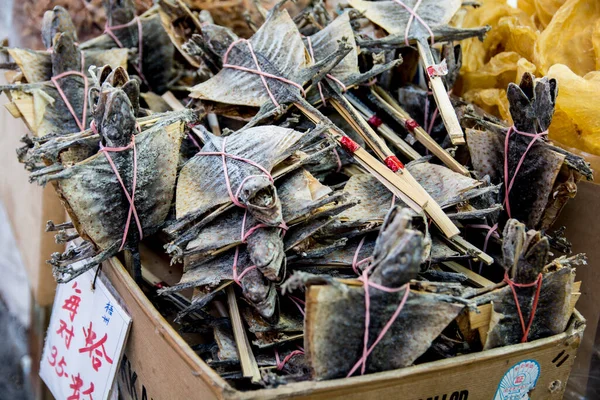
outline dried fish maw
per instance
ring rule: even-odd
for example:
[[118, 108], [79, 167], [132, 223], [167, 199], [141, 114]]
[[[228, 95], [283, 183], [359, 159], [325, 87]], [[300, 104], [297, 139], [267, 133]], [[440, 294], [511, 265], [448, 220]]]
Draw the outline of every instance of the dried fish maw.
[[[377, 1], [349, 0], [348, 3], [354, 8], [358, 10], [362, 13], [370, 20], [384, 29], [391, 34], [404, 34], [411, 14], [404, 8], [394, 1]], [[454, 15], [461, 8], [461, 1], [457, 0], [449, 0], [441, 2], [434, 0], [423, 0], [418, 9], [418, 13], [420, 18], [431, 27], [434, 27], [448, 24]], [[428, 37], [430, 33], [419, 23], [412, 23], [409, 32], [409, 38]], [[404, 3], [412, 9], [419, 0], [409, 0]]]
[[534, 74], [536, 70], [535, 66], [517, 53], [506, 51], [494, 56], [481, 68], [476, 71], [467, 72], [462, 75], [462, 90], [467, 93], [472, 90], [490, 88], [503, 88], [507, 87], [509, 83], [519, 82], [524, 73], [528, 72]]
[[[303, 43], [297, 28], [286, 10], [273, 12], [265, 23], [249, 40], [259, 60], [267, 60], [269, 65], [262, 61], [261, 69], [266, 72], [283, 77], [302, 85], [309, 78], [302, 73], [310, 64], [310, 57]], [[271, 99], [259, 75], [230, 68], [224, 68], [210, 80], [195, 86], [191, 90], [191, 97], [223, 103], [256, 107], [260, 107]], [[254, 70], [256, 66], [246, 43], [240, 42], [231, 49], [228, 60], [229, 64], [242, 66]], [[283, 89], [290, 90], [289, 85], [270, 78], [269, 83], [270, 90], [274, 93]]]
[[[341, 288], [331, 285], [312, 285], [308, 287], [307, 297], [305, 332], [305, 347], [312, 370], [313, 377], [317, 379], [329, 379], [345, 377], [353, 366], [362, 355], [364, 332], [364, 292], [362, 288], [347, 287]], [[368, 360], [366, 371], [369, 373], [405, 367], [410, 365], [430, 347], [431, 343], [461, 311], [464, 306], [440, 301], [436, 295], [416, 292], [411, 292], [401, 312], [384, 337], [374, 349]], [[371, 295], [371, 320], [369, 334], [371, 345], [395, 310], [400, 302], [404, 292], [390, 294], [372, 290]]]
[[523, 25], [519, 16], [505, 16], [499, 20], [497, 25], [486, 35], [485, 44], [490, 55], [499, 54], [501, 52], [514, 52], [518, 54], [522, 57], [530, 61], [534, 59], [534, 47], [539, 35], [539, 31], [534, 27], [529, 24]]
[[[524, 26], [537, 29], [527, 13], [509, 6], [505, 0], [485, 0], [480, 7], [468, 11], [462, 23], [462, 27], [469, 28], [477, 27], [485, 25], [489, 25], [493, 27], [484, 41], [474, 38], [467, 39], [461, 43], [463, 56], [462, 72], [469, 72], [476, 71], [483, 67], [493, 56], [503, 49], [497, 46], [490, 46], [491, 43], [498, 43], [498, 38], [494, 32], [497, 29], [503, 32], [507, 27], [498, 28], [499, 21], [505, 17], [514, 17], [517, 19], [511, 19], [513, 25], [521, 27]], [[523, 38], [528, 40], [524, 43], [515, 43], [515, 51], [529, 41], [528, 35]], [[512, 32], [511, 22], [507, 26]]]
[[[225, 180], [222, 162], [214, 156], [209, 156], [198, 154], [185, 164], [180, 173], [177, 186], [176, 214], [178, 219], [192, 213], [200, 215], [220, 205], [230, 202], [230, 198]], [[252, 160], [270, 172], [274, 166], [293, 153], [300, 143], [301, 138], [306, 134], [289, 129], [275, 126], [263, 126], [248, 129], [225, 138], [211, 135], [201, 152], [221, 152], [223, 141], [227, 139], [225, 153]], [[259, 169], [247, 163], [226, 158], [230, 182], [234, 194], [245, 178], [250, 175], [263, 174]], [[276, 226], [283, 221], [268, 221]], [[277, 195], [273, 189], [272, 194]]]
[[595, 71], [597, 66], [597, 55], [592, 42], [592, 36], [597, 26], [597, 22], [600, 17], [600, 2], [585, 0], [568, 0], [554, 15], [551, 21], [541, 34], [535, 46], [534, 61], [542, 74], [546, 74], [553, 64], [562, 64], [566, 65], [577, 74], [582, 76], [591, 71]]
[[[566, 2], [566, 0], [532, 0], [535, 10], [535, 15], [541, 26], [545, 28], [550, 22], [555, 14]], [[521, 6], [519, 3], [519, 9]]]
[[475, 89], [463, 94], [463, 98], [467, 101], [475, 104], [488, 113], [492, 115], [498, 116], [509, 123], [512, 123], [512, 117], [510, 116], [509, 105], [506, 95], [506, 90], [502, 89], [491, 88], [489, 89]]
[[547, 75], [557, 80], [560, 88], [560, 94], [557, 98], [556, 111], [550, 127], [550, 138], [570, 147], [574, 147], [595, 155], [600, 155], [600, 114], [595, 106], [597, 99], [597, 94], [600, 90], [600, 73], [591, 73], [582, 78], [564, 65], [553, 65]]

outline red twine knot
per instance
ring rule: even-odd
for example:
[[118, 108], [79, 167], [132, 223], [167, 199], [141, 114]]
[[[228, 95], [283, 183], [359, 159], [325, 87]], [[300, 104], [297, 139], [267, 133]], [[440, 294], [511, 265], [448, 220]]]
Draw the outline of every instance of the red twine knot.
[[383, 123], [381, 119], [376, 115], [374, 114], [368, 119], [368, 123], [375, 128], [379, 128], [382, 124]]
[[405, 127], [408, 131], [412, 133], [415, 129], [419, 127], [419, 124], [413, 119], [409, 119], [405, 121]]
[[360, 147], [357, 143], [347, 136], [342, 136], [341, 140], [340, 138], [340, 143], [343, 148], [348, 152], [352, 154], [356, 152]]
[[404, 169], [404, 165], [397, 157], [392, 155], [393, 156], [388, 156], [385, 160], [385, 164], [388, 168], [394, 172], [396, 172], [402, 169]]

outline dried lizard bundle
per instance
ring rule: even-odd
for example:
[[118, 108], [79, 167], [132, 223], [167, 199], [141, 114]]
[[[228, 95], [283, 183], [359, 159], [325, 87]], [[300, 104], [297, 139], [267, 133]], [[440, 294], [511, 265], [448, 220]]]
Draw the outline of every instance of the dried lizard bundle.
[[[163, 224], [169, 211], [174, 193], [179, 149], [183, 135], [183, 118], [190, 118], [189, 113], [179, 116], [173, 121], [166, 118], [164, 123], [136, 134], [136, 122], [133, 104], [137, 103], [137, 83], [115, 88], [107, 80], [99, 90], [97, 103], [93, 105], [94, 114], [100, 139], [100, 152], [74, 165], [58, 163], [36, 172], [32, 177], [40, 183], [55, 182], [55, 187], [63, 202], [79, 235], [87, 241], [74, 250], [61, 255], [55, 254], [52, 261], [58, 281], [67, 281], [93, 267], [124, 249], [131, 251], [138, 262], [134, 272], [136, 279], [140, 277], [137, 244], [141, 238], [157, 231]], [[75, 261], [92, 256], [85, 265], [75, 271], [70, 265]]]
[[328, 379], [353, 375], [360, 367], [361, 373], [381, 371], [410, 365], [428, 348], [433, 340], [458, 314], [465, 306], [453, 303], [451, 299], [422, 292], [411, 291], [408, 282], [416, 276], [420, 264], [422, 248], [422, 234], [409, 228], [407, 214], [394, 208], [388, 216], [375, 245], [372, 264], [362, 271], [362, 284], [367, 289], [347, 286], [340, 283], [325, 285], [308, 285], [305, 336], [305, 347], [314, 379]]
[[558, 91], [556, 82], [552, 79], [542, 78], [534, 81], [533, 75], [526, 73], [519, 86], [511, 84], [508, 89], [508, 97], [515, 126], [506, 128], [478, 119], [486, 130], [474, 129], [467, 130], [468, 144], [474, 169], [481, 176], [488, 175], [494, 183], [503, 182], [504, 202], [508, 216], [525, 222], [528, 227], [545, 229], [551, 225], [568, 199], [576, 194], [576, 183], [584, 176], [591, 179], [591, 171], [588, 164], [579, 157], [549, 145], [544, 138], [553, 115], [555, 101]]
[[525, 225], [511, 218], [503, 231], [504, 240], [503, 244], [504, 266], [506, 270], [505, 280], [509, 285], [474, 300], [480, 305], [491, 301], [493, 306], [491, 321], [484, 348], [494, 348], [533, 340], [554, 335], [564, 331], [571, 316], [572, 309], [570, 307], [575, 271], [570, 264], [559, 259], [548, 266], [549, 246], [548, 239], [541, 236], [540, 232], [531, 230], [527, 231]]
[[129, 59], [131, 68], [130, 72], [135, 72], [141, 79], [146, 89], [162, 95], [168, 88], [168, 84], [173, 75], [173, 65], [174, 47], [171, 42], [161, 23], [160, 16], [156, 9], [149, 10], [140, 16], [136, 16], [136, 9], [132, 0], [121, 1], [107, 0], [104, 3], [107, 19], [105, 33], [96, 38], [82, 43], [80, 47], [84, 50], [108, 50], [116, 48], [122, 48], [134, 50], [137, 54]]

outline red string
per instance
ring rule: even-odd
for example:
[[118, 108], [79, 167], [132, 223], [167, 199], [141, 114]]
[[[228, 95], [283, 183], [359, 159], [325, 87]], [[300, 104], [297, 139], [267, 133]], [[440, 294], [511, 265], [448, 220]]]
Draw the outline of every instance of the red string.
[[[223, 58], [223, 68], [228, 68], [235, 69], [259, 75], [266, 90], [271, 100], [276, 107], [279, 107], [279, 104], [271, 91], [265, 78], [275, 79], [294, 86], [299, 89], [305, 98], [306, 94], [302, 86], [297, 83], [282, 77], [270, 74], [262, 71], [257, 58], [250, 41], [246, 39], [240, 39], [233, 42], [226, 51]], [[257, 69], [255, 70], [241, 66], [226, 63], [230, 52], [234, 46], [244, 41], [247, 45]]]
[[296, 296], [288, 295], [288, 296], [290, 299], [296, 306], [299, 310], [302, 315], [305, 316], [305, 311], [303, 307], [304, 306], [305, 308], [305, 302], [297, 297]]
[[[504, 203], [509, 218], [512, 218], [509, 200], [509, 195], [517, 175], [522, 165], [527, 154], [536, 141], [543, 136], [548, 134], [548, 130], [535, 134], [518, 131], [514, 126], [511, 126], [506, 134], [504, 154], [504, 173], [505, 195]], [[532, 138], [523, 154], [522, 155], [517, 165], [513, 175], [509, 183], [508, 172], [508, 163], [509, 143], [511, 132], [514, 132], [520, 135], [530, 137]]]
[[347, 136], [342, 136], [341, 140], [340, 138], [340, 143], [343, 148], [348, 152], [352, 154], [356, 152], [360, 147], [357, 143]]
[[143, 51], [143, 31], [141, 19], [137, 15], [129, 22], [125, 24], [109, 26], [107, 21], [104, 32], [111, 37], [120, 48], [124, 47], [121, 41], [116, 36], [113, 31], [125, 28], [130, 26], [136, 23], [138, 27], [138, 65], [134, 67], [138, 73], [140, 77], [145, 83], [150, 90], [151, 88], [149, 84], [142, 71]]
[[415, 129], [419, 127], [419, 124], [413, 119], [407, 119], [405, 122], [405, 127], [408, 131], [412, 133]]
[[[512, 281], [508, 276], [508, 271], [505, 272], [504, 280], [510, 287], [512, 292], [519, 317], [523, 334], [521, 341], [521, 343], [527, 342], [529, 333], [532, 325], [537, 308], [539, 300], [542, 284], [543, 276], [541, 272], [535, 281], [531, 283], [527, 284], [519, 284]], [[536, 285], [536, 291], [533, 300], [532, 308], [529, 320], [527, 326], [525, 326], [525, 323], [516, 291], [516, 288], [525, 288], [532, 287]]]
[[374, 114], [368, 119], [368, 123], [372, 126], [377, 129], [378, 128], [382, 125], [383, 122], [382, 121], [376, 114]]
[[394, 172], [396, 172], [402, 169], [404, 169], [404, 165], [396, 156], [392, 155], [393, 156], [389, 156], [384, 160], [387, 167]]
[[[139, 219], [137, 211], [134, 204], [137, 178], [137, 156], [135, 142], [135, 135], [133, 135], [129, 145], [122, 147], [104, 147], [100, 141], [100, 152], [103, 152], [107, 159], [117, 179], [121, 186], [130, 206], [121, 245], [119, 251], [123, 250], [127, 237], [132, 215], [134, 216], [136, 224], [138, 228], [139, 236], [140, 241], [143, 237], [143, 233], [142, 226]], [[133, 179], [131, 195], [130, 195], [124, 183], [118, 170], [108, 152], [121, 152], [131, 148], [133, 149]]]
[[[80, 72], [74, 71], [67, 71], [51, 78], [51, 80], [75, 121], [80, 131], [84, 131], [86, 129], [87, 115], [87, 102], [88, 80], [86, 75]], [[82, 119], [80, 120], [77, 115], [72, 105], [68, 99], [66, 95], [59, 84], [58, 79], [71, 75], [74, 75], [82, 77], [84, 81], [84, 98], [82, 114]]]
[[410, 14], [410, 15], [405, 31], [405, 42], [406, 46], [409, 46], [409, 42], [408, 37], [411, 26], [414, 19], [421, 23], [421, 24], [428, 32], [430, 36], [431, 41], [431, 45], [435, 45], [434, 37], [434, 33], [428, 25], [416, 12], [422, 1], [423, 0], [418, 0], [415, 5], [412, 9], [400, 0], [392, 0], [407, 10]]

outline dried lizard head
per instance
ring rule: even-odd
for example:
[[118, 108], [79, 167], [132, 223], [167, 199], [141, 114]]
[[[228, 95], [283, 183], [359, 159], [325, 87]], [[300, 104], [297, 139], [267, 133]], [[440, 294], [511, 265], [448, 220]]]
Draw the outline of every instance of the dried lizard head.
[[42, 41], [45, 47], [49, 48], [53, 46], [53, 41], [57, 33], [70, 33], [76, 42], [77, 40], [77, 35], [75, 27], [67, 10], [60, 6], [56, 6], [51, 10], [49, 10], [44, 13], [41, 32], [42, 36]]
[[126, 71], [120, 67], [114, 70], [106, 65], [98, 72], [100, 88], [95, 87], [90, 90], [90, 102], [92, 106], [92, 111], [97, 130], [107, 144], [112, 147], [126, 146], [131, 141], [131, 137], [135, 131], [135, 117], [139, 108], [139, 82], [134, 79], [130, 79]]
[[71, 32], [66, 32], [64, 33], [57, 33], [53, 40], [53, 51], [51, 56], [52, 62], [52, 75], [56, 76], [64, 72], [71, 71], [81, 71], [81, 59], [80, 52], [76, 43], [76, 39]]
[[103, 3], [106, 15], [107, 21], [107, 25], [111, 26], [124, 24], [130, 22], [135, 16], [136, 12], [135, 8], [135, 4], [133, 0], [104, 0]]
[[398, 287], [416, 277], [419, 270], [423, 248], [423, 236], [421, 232], [411, 229], [411, 224], [413, 213], [410, 209], [394, 206], [388, 213], [378, 236], [373, 254], [374, 271], [372, 277], [375, 282], [390, 287]]
[[515, 126], [519, 131], [533, 133], [546, 131], [551, 123], [554, 112], [558, 91], [557, 82], [555, 79], [545, 77], [536, 80], [531, 73], [525, 73], [519, 85], [510, 82], [507, 91], [507, 96], [510, 106], [510, 111]]

